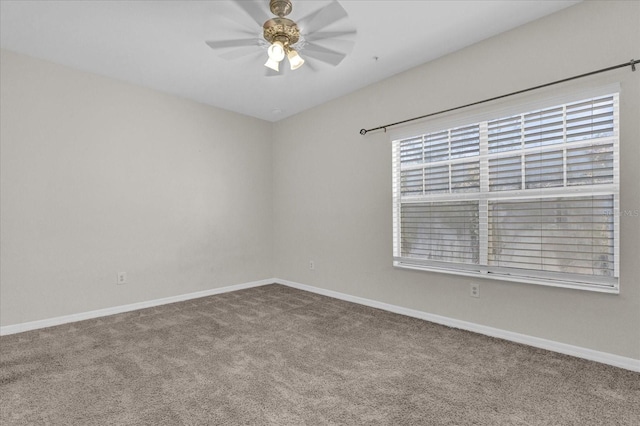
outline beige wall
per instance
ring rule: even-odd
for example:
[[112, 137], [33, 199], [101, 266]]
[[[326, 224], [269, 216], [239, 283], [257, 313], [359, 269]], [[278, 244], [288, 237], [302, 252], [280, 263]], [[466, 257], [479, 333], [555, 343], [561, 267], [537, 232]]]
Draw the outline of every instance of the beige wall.
[[[271, 123], [235, 114], [2, 50], [1, 63], [1, 223], [0, 325], [4, 326], [209, 289], [272, 277], [272, 208]], [[116, 272], [127, 271], [129, 284], [116, 286]]]
[[[628, 357], [640, 359], [640, 217], [621, 218], [621, 293], [617, 295], [515, 283], [475, 279], [392, 268], [391, 146], [388, 135], [381, 132], [361, 137], [360, 130], [472, 102], [623, 62], [640, 56], [640, 2], [585, 2], [344, 97], [274, 125], [275, 274], [281, 278], [453, 318]], [[552, 89], [546, 93], [621, 82], [621, 209], [640, 209], [640, 74], [627, 68]], [[469, 282], [480, 282], [481, 298], [469, 298]], [[308, 260], [315, 260], [315, 271], [309, 271]]]

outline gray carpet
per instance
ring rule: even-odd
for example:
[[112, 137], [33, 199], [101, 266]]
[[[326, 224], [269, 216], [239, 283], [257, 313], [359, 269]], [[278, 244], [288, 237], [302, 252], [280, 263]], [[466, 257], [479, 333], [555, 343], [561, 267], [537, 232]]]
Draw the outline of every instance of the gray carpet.
[[271, 285], [34, 331], [0, 337], [0, 424], [5, 425], [444, 425], [640, 425], [640, 374], [353, 304], [278, 285]]

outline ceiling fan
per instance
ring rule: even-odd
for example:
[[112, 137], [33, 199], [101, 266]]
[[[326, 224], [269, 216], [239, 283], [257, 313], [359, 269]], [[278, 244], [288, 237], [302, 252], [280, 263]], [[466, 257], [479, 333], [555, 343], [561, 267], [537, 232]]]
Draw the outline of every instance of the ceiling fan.
[[[343, 60], [354, 43], [351, 36], [357, 34], [354, 28], [345, 28], [336, 24], [349, 16], [337, 0], [332, 0], [326, 5], [310, 13], [296, 22], [286, 17], [293, 11], [291, 0], [269, 0], [269, 11], [276, 16], [270, 17], [266, 9], [268, 0], [237, 0], [233, 2], [262, 27], [260, 33], [244, 32], [254, 37], [241, 39], [205, 41], [207, 45], [215, 50], [221, 51], [220, 56], [226, 59], [234, 59], [258, 52], [262, 55], [266, 47], [268, 60], [263, 64], [271, 71], [266, 75], [274, 75], [273, 71], [280, 73], [280, 63], [287, 57], [291, 70], [299, 69], [305, 63], [305, 59], [316, 60], [335, 66]], [[328, 27], [333, 27], [332, 30], [322, 31]]]

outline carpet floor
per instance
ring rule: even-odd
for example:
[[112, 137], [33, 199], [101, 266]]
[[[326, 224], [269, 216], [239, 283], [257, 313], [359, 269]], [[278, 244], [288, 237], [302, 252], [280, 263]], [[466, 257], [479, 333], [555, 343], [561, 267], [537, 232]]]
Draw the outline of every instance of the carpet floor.
[[278, 285], [265, 286], [7, 336], [0, 337], [0, 423], [4, 425], [460, 425], [640, 425], [640, 374], [609, 366], [451, 328]]

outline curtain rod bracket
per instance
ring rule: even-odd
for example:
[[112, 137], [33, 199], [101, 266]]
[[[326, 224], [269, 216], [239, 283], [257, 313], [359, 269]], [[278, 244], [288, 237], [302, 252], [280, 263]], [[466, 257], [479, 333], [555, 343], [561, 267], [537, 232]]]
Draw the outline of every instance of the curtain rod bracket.
[[632, 59], [631, 58], [630, 64], [633, 72], [637, 71], [636, 70], [636, 66], [635, 66], [637, 62], [636, 60]]

